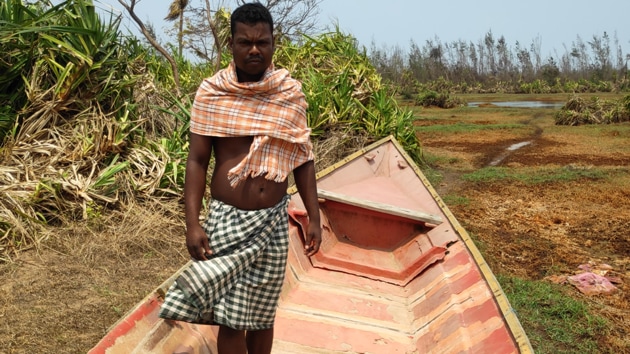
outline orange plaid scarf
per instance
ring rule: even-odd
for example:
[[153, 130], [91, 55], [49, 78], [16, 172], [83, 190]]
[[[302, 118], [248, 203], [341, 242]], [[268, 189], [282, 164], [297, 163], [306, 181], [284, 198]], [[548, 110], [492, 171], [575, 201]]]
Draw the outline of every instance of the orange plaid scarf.
[[210, 78], [204, 80], [197, 92], [191, 112], [190, 131], [196, 134], [221, 137], [254, 136], [248, 155], [236, 166], [229, 171], [228, 178], [233, 187], [249, 176], [254, 177], [265, 175], [266, 179], [278, 182], [284, 181], [293, 169], [314, 158], [306, 116], [307, 105], [299, 81], [291, 78], [289, 72], [285, 69], [274, 70], [273, 63], [259, 82], [238, 83], [234, 61], [227, 67]]

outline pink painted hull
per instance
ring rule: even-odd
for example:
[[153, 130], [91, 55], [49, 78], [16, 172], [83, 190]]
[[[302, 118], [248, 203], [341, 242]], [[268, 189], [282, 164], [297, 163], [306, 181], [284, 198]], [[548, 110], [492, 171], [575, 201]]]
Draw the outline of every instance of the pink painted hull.
[[[274, 353], [533, 353], [526, 335], [495, 278], [465, 231], [455, 219], [416, 166], [393, 139], [386, 138], [352, 155], [318, 175], [318, 189], [354, 201], [359, 200], [388, 207], [379, 211], [348, 202], [325, 199], [320, 204], [324, 240], [321, 251], [310, 259], [303, 255], [301, 230], [308, 223], [300, 197], [294, 192], [290, 205], [290, 252], [286, 278], [276, 319]], [[126, 316], [89, 353], [216, 353], [216, 327], [164, 321], [156, 317], [162, 295], [174, 279], [175, 274]], [[424, 222], [400, 215], [399, 210], [415, 210], [432, 221]]]

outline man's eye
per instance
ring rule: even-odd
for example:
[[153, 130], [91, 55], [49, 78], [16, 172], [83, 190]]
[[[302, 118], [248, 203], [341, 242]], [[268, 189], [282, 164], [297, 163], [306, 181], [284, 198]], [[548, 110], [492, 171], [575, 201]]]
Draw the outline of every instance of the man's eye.
[[261, 47], [268, 47], [272, 44], [269, 42], [266, 41], [262, 42], [254, 42], [256, 43], [250, 42], [238, 42], [238, 45], [244, 47], [250, 47], [256, 45], [254, 46]]

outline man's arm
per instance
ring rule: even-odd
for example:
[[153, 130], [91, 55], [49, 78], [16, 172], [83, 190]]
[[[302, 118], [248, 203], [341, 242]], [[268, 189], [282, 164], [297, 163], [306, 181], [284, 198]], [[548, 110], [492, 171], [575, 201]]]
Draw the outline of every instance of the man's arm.
[[318, 252], [321, 242], [321, 231], [319, 207], [317, 192], [315, 172], [314, 162], [311, 160], [296, 168], [293, 172], [298, 192], [306, 208], [309, 219], [308, 229], [305, 235], [305, 245], [304, 252], [307, 256], [311, 256]]
[[208, 242], [208, 237], [199, 222], [199, 217], [206, 186], [206, 178], [210, 157], [212, 153], [212, 141], [211, 137], [190, 133], [190, 146], [186, 166], [186, 170], [184, 190], [186, 230], [186, 246], [191, 257], [197, 260], [207, 260], [206, 254], [211, 254]]

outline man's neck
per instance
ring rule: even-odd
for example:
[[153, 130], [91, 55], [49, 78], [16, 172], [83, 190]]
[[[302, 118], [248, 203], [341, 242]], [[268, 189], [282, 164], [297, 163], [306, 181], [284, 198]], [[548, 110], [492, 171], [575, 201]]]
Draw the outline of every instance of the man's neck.
[[254, 82], [256, 82], [261, 81], [266, 71], [258, 75], [254, 76], [248, 75], [242, 72], [240, 69], [236, 68], [236, 72], [237, 78], [239, 83]]

